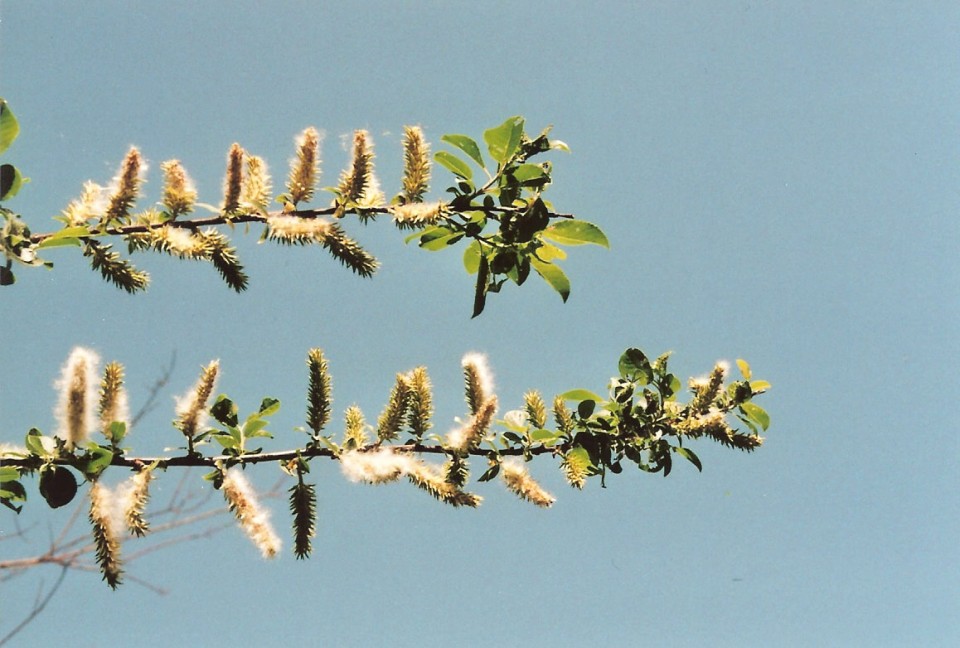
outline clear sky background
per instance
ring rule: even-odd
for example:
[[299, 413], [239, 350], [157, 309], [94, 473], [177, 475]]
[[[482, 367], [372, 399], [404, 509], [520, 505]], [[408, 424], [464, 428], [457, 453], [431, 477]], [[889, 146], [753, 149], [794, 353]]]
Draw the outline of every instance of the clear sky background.
[[[350, 2], [6, 2], [0, 5], [0, 88], [21, 121], [22, 135], [5, 157], [33, 179], [8, 206], [24, 214], [34, 231], [46, 231], [87, 179], [107, 182], [132, 143], [152, 162], [147, 202], [159, 199], [161, 160], [181, 158], [207, 202], [219, 202], [225, 152], [234, 140], [266, 159], [283, 179], [295, 134], [309, 124], [325, 131], [323, 184], [332, 184], [348, 158], [341, 139], [359, 127], [374, 134], [384, 190], [398, 190], [402, 125], [420, 123], [437, 151], [442, 133], [480, 134], [512, 114], [524, 114], [532, 131], [552, 123], [573, 154], [555, 154], [554, 205], [604, 227], [613, 249], [573, 248], [565, 266], [574, 288], [566, 305], [540, 280], [492, 296], [482, 317], [471, 321], [472, 286], [456, 251], [428, 253], [402, 243], [403, 235], [384, 222], [349, 230], [384, 262], [376, 279], [362, 281], [319, 250], [255, 245], [256, 233], [235, 239], [253, 282], [247, 294], [233, 294], [210, 267], [140, 256], [155, 280], [147, 294], [132, 297], [106, 284], [71, 250], [49, 252], [55, 270], [21, 270], [16, 286], [0, 289], [0, 436], [19, 443], [30, 426], [53, 430], [54, 378], [73, 345], [85, 345], [125, 364], [134, 408], [176, 352], [175, 371], [159, 407], [134, 433], [129, 443], [145, 453], [183, 442], [171, 426], [173, 396], [189, 388], [203, 363], [222, 359], [222, 389], [250, 410], [267, 394], [283, 400], [271, 448], [300, 442], [308, 348], [321, 345], [330, 358], [336, 412], [355, 402], [375, 419], [396, 373], [426, 363], [435, 384], [439, 432], [463, 412], [459, 358], [470, 349], [488, 352], [505, 410], [520, 405], [523, 390], [603, 389], [625, 347], [673, 352], [678, 374], [700, 375], [720, 359], [746, 358], [775, 388], [759, 401], [774, 418], [765, 446], [750, 456], [699, 442], [704, 472], [679, 464], [668, 478], [630, 471], [576, 493], [545, 458], [532, 471], [560, 499], [548, 512], [516, 500], [498, 483], [474, 485], [486, 499], [478, 511], [450, 509], [405, 483], [376, 487], [346, 483], [334, 463], [315, 461], [320, 523], [313, 559], [265, 562], [237, 528], [131, 563], [130, 574], [170, 591], [163, 597], [131, 581], [113, 593], [94, 574], [72, 573], [44, 613], [13, 644], [90, 646], [437, 645], [667, 645], [671, 646], [954, 645], [960, 636], [960, 502], [956, 403], [960, 290], [960, 9], [955, 2]], [[0, 543], [0, 558], [42, 552], [71, 512], [47, 510], [31, 481], [29, 507], [19, 520], [29, 538]], [[38, 570], [0, 586], [0, 636], [16, 623], [57, 572]], [[247, 473], [268, 488], [280, 471], [267, 466]], [[271, 501], [278, 530], [289, 529], [285, 503]], [[172, 473], [156, 482], [156, 502], [177, 484]], [[19, 521], [3, 510], [0, 533], [11, 534]]]

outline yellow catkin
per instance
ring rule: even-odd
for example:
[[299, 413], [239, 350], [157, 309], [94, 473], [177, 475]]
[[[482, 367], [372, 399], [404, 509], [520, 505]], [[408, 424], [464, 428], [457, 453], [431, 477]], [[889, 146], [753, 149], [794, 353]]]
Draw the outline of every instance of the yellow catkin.
[[507, 459], [501, 465], [501, 476], [508, 489], [523, 499], [541, 507], [549, 507], [555, 502], [555, 498], [541, 487], [529, 474], [523, 462], [516, 459]]

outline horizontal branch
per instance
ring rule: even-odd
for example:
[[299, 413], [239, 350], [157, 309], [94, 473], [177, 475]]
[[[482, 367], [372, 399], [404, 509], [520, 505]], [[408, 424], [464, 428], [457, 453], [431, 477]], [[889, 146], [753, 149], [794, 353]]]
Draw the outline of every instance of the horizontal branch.
[[[205, 456], [197, 453], [168, 457], [128, 457], [116, 454], [111, 462], [111, 466], [124, 467], [136, 469], [155, 464], [157, 468], [163, 469], [171, 467], [197, 467], [216, 468], [218, 463], [241, 464], [256, 464], [270, 462], [284, 462], [302, 458], [307, 459], [321, 457], [337, 459], [339, 454], [330, 448], [313, 447], [307, 448], [261, 453], [250, 453], [239, 456], [225, 455]], [[520, 456], [524, 454], [524, 448], [518, 447], [505, 448], [496, 450], [480, 448], [458, 451], [439, 445], [408, 444], [383, 446], [377, 442], [358, 449], [361, 452], [372, 451], [387, 446], [397, 452], [416, 454], [454, 454], [487, 457], [493, 454], [501, 456]], [[6, 457], [2, 460], [5, 466], [29, 467], [35, 463], [32, 459]], [[560, 446], [550, 447], [539, 445], [525, 450], [530, 455], [552, 454], [561, 450]], [[56, 465], [72, 466], [76, 464], [76, 457], [60, 457], [49, 462]]]
[[[109, 228], [102, 230], [91, 230], [89, 236], [78, 238], [92, 238], [100, 236], [122, 236], [143, 233], [166, 226], [180, 228], [197, 229], [202, 227], [259, 222], [265, 224], [270, 217], [293, 216], [301, 218], [315, 218], [343, 214], [340, 207], [332, 206], [327, 208], [288, 211], [278, 210], [266, 213], [246, 213], [231, 215], [219, 215], [196, 219], [176, 220], [154, 223], [130, 225]], [[503, 214], [517, 212], [517, 208], [497, 206], [491, 207], [471, 206], [468, 212], [482, 212], [488, 214]], [[388, 214], [392, 213], [390, 207], [383, 206], [359, 209], [347, 213], [361, 213], [365, 217]], [[44, 232], [30, 235], [29, 239], [31, 243], [38, 244], [59, 232]], [[548, 216], [552, 218], [575, 219], [575, 214], [549, 212]]]

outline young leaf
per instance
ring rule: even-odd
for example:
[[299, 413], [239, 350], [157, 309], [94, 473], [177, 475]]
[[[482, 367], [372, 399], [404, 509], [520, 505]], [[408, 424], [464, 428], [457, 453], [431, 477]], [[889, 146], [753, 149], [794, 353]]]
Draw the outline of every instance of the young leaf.
[[748, 402], [741, 405], [740, 408], [744, 413], [748, 419], [760, 425], [763, 430], [767, 430], [770, 423], [770, 418], [767, 412], [759, 406], [753, 403]]
[[464, 252], [463, 259], [464, 266], [468, 274], [474, 274], [478, 272], [480, 263], [481, 253], [480, 245], [478, 241], [474, 240], [467, 247]]
[[544, 230], [543, 236], [558, 243], [569, 245], [595, 244], [608, 248], [610, 247], [608, 239], [599, 227], [586, 221], [571, 219], [564, 219], [553, 223]]
[[484, 132], [484, 138], [491, 156], [502, 165], [514, 155], [519, 146], [523, 130], [524, 120], [520, 115], [509, 118], [500, 125]]
[[743, 377], [748, 381], [751, 379], [752, 375], [751, 369], [749, 365], [745, 360], [741, 359], [737, 359], [736, 363]]
[[458, 148], [464, 152], [482, 168], [486, 168], [482, 156], [480, 150], [476, 142], [471, 138], [465, 135], [457, 134], [442, 135], [441, 140], [450, 144]]

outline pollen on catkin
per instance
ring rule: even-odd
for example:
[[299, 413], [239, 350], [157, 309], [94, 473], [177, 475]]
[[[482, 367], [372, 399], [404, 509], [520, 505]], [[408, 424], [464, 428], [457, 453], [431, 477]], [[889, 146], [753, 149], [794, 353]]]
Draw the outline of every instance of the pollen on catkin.
[[374, 160], [373, 143], [367, 130], [357, 130], [354, 134], [352, 157], [349, 167], [342, 173], [338, 187], [342, 199], [347, 203], [353, 203], [366, 207], [376, 206], [383, 203], [383, 196], [379, 188], [379, 183], [374, 174]]
[[178, 416], [177, 426], [188, 439], [194, 437], [206, 423], [207, 417], [207, 403], [214, 389], [219, 369], [219, 360], [214, 360], [202, 369], [200, 377], [190, 391], [177, 399], [176, 404], [176, 412]]
[[149, 525], [145, 517], [145, 509], [149, 499], [149, 484], [153, 479], [152, 469], [144, 468], [135, 473], [118, 489], [120, 509], [127, 529], [130, 533], [139, 537], [145, 536], [149, 529]]
[[270, 240], [291, 245], [303, 245], [313, 243], [323, 243], [332, 233], [332, 223], [322, 218], [305, 218], [293, 215], [277, 214], [269, 216], [266, 220], [267, 228], [266, 237]]
[[115, 589], [121, 582], [122, 571], [120, 551], [120, 539], [115, 519], [113, 515], [114, 507], [113, 493], [97, 481], [92, 481], [89, 492], [90, 506], [88, 515], [92, 527], [96, 558], [103, 578], [111, 588]]
[[287, 189], [289, 200], [293, 205], [311, 200], [320, 175], [320, 159], [319, 148], [321, 137], [318, 131], [313, 127], [308, 127], [296, 138], [297, 156], [290, 161], [290, 172], [287, 184]]
[[241, 209], [247, 212], [266, 215], [271, 196], [272, 183], [267, 164], [260, 156], [248, 155], [246, 159], [246, 173], [243, 180], [239, 205]]
[[197, 192], [196, 187], [179, 160], [167, 160], [160, 165], [164, 175], [164, 187], [162, 203], [173, 220], [181, 215], [186, 215], [193, 211], [197, 198]]
[[110, 431], [111, 425], [115, 422], [129, 424], [129, 408], [126, 390], [123, 385], [124, 377], [123, 366], [117, 362], [111, 362], [106, 365], [100, 385], [99, 400], [99, 412], [101, 431], [108, 440], [114, 441]]
[[369, 451], [351, 450], [341, 453], [339, 457], [342, 472], [347, 479], [353, 482], [363, 482], [373, 484], [381, 484], [394, 481], [416, 469], [417, 460], [409, 455], [396, 452], [388, 447], [382, 447], [378, 449]]
[[75, 199], [63, 210], [62, 215], [66, 219], [68, 226], [83, 226], [91, 220], [102, 218], [107, 208], [108, 202], [105, 188], [98, 184], [91, 181], [85, 181], [80, 197]]
[[479, 408], [464, 424], [450, 432], [447, 437], [447, 447], [462, 452], [467, 452], [478, 447], [482, 441], [489, 428], [497, 409], [498, 398], [494, 395], [487, 398]]
[[438, 201], [429, 203], [413, 202], [390, 206], [390, 211], [393, 215], [394, 223], [399, 229], [409, 229], [423, 227], [434, 224], [441, 220], [445, 216], [446, 203]]
[[469, 352], [462, 357], [461, 364], [464, 374], [466, 399], [471, 414], [475, 413], [483, 402], [494, 393], [494, 383], [493, 374], [489, 366], [486, 355], [476, 352]]
[[529, 474], [524, 463], [516, 458], [510, 458], [503, 461], [501, 465], [501, 476], [508, 489], [523, 499], [541, 507], [549, 507], [555, 502], [555, 498], [541, 487]]
[[75, 347], [62, 368], [60, 378], [56, 381], [55, 386], [59, 393], [58, 403], [55, 412], [58, 423], [57, 436], [65, 440], [67, 448], [71, 449], [88, 438], [91, 431], [96, 428], [97, 423], [96, 419], [98, 400], [98, 382], [96, 376], [98, 372], [99, 356], [91, 350], [81, 347]]
[[274, 530], [269, 520], [269, 512], [260, 504], [254, 491], [240, 469], [233, 468], [224, 474], [221, 489], [228, 504], [247, 536], [260, 551], [264, 558], [273, 558], [278, 554], [281, 548], [281, 540]]
[[110, 186], [108, 203], [103, 221], [107, 224], [126, 221], [139, 195], [141, 186], [144, 181], [148, 165], [142, 158], [139, 151], [136, 147], [131, 147], [122, 163], [117, 175], [113, 179]]
[[403, 143], [404, 153], [404, 163], [403, 190], [400, 198], [405, 204], [420, 203], [428, 189], [431, 172], [430, 149], [429, 144], [425, 141], [422, 129], [417, 126], [405, 126]]

